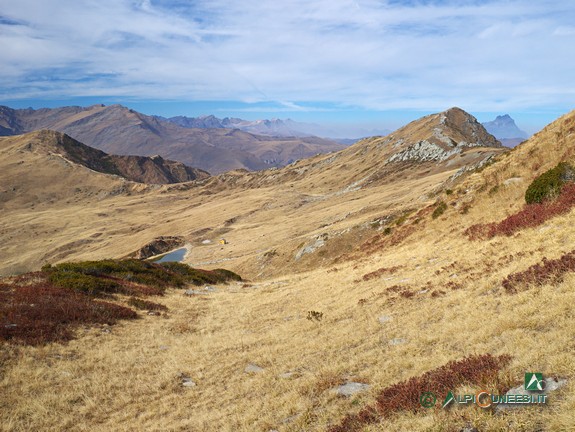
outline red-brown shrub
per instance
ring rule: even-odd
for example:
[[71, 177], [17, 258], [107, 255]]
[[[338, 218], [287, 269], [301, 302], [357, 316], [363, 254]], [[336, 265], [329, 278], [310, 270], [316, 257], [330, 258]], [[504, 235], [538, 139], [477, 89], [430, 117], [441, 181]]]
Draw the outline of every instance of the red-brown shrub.
[[503, 235], [510, 236], [521, 229], [533, 227], [537, 226], [554, 217], [569, 212], [575, 205], [575, 183], [568, 183], [563, 188], [561, 193], [557, 199], [552, 201], [545, 201], [539, 204], [527, 204], [524, 209], [515, 214], [509, 216], [500, 222], [484, 224], [477, 224], [466, 229], [465, 233], [471, 240], [492, 238], [497, 235]]
[[532, 284], [557, 283], [562, 282], [565, 274], [566, 273], [575, 271], [575, 250], [574, 250], [557, 259], [551, 261], [544, 257], [541, 262], [530, 267], [524, 271], [508, 275], [501, 283], [508, 293], [516, 293], [519, 287]]
[[390, 267], [384, 267], [369, 273], [363, 275], [362, 278], [363, 281], [368, 281], [379, 277], [385, 274], [393, 274], [397, 272], [398, 270], [402, 268], [402, 266], [394, 266]]
[[39, 282], [32, 285], [0, 285], [0, 340], [33, 345], [39, 345], [55, 341], [67, 341], [73, 337], [72, 328], [80, 324], [113, 324], [120, 319], [133, 319], [137, 317], [137, 313], [128, 308], [103, 301], [96, 301], [82, 294], [63, 288], [54, 287], [45, 282]]
[[359, 430], [366, 424], [373, 423], [401, 411], [409, 411], [414, 413], [424, 410], [420, 403], [420, 395], [425, 392], [433, 392], [440, 400], [446, 396], [448, 392], [463, 384], [476, 385], [485, 385], [497, 379], [497, 375], [500, 369], [509, 363], [511, 357], [507, 355], [495, 356], [486, 354], [467, 357], [458, 361], [452, 361], [441, 367], [405, 381], [393, 385], [383, 389], [377, 397], [374, 405], [366, 407], [356, 414], [348, 415], [336, 426], [329, 428], [328, 432], [351, 432]]

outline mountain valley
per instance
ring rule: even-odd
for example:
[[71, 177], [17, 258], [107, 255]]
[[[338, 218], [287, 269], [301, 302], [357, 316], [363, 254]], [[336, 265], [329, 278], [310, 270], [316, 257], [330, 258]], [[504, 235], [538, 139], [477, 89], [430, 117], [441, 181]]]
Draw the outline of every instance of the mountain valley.
[[[575, 268], [556, 265], [553, 275], [526, 282], [514, 276], [562, 258], [573, 250], [574, 214], [570, 203], [537, 225], [516, 225], [509, 234], [469, 235], [525, 211], [525, 191], [534, 180], [562, 162], [575, 163], [575, 111], [561, 117], [514, 149], [506, 148], [471, 115], [456, 107], [418, 119], [386, 136], [363, 139], [346, 148], [254, 172], [238, 168], [210, 176], [200, 171], [186, 171], [190, 181], [160, 183], [131, 176], [117, 158], [99, 153], [61, 133], [44, 131], [0, 138], [0, 206], [0, 271], [4, 292], [19, 283], [18, 276], [58, 263], [127, 258], [160, 237], [183, 239], [187, 252], [183, 262], [201, 270], [230, 269], [244, 280], [210, 284], [187, 292], [173, 288], [152, 299], [168, 309], [160, 313], [138, 312], [140, 319], [79, 328], [70, 342], [32, 346], [4, 344], [0, 359], [0, 422], [10, 430], [80, 430], [76, 416], [83, 416], [82, 430], [320, 431], [433, 430], [568, 430], [573, 423], [573, 352], [572, 339]], [[502, 412], [476, 407], [422, 408], [417, 391], [431, 390], [414, 384], [426, 374], [468, 361], [485, 370], [484, 378], [461, 380], [453, 390], [462, 394], [480, 387], [500, 394], [522, 383], [525, 371], [540, 371], [561, 381], [563, 387], [549, 394], [549, 409], [529, 408]], [[83, 119], [109, 109], [99, 107], [75, 113], [75, 127], [81, 128]], [[351, 396], [337, 394], [338, 385], [367, 384]], [[407, 405], [391, 391], [398, 385], [416, 399]], [[12, 121], [1, 126], [15, 133], [29, 129]], [[101, 170], [102, 161], [114, 162], [114, 170]], [[108, 152], [119, 148], [120, 140], [105, 145]], [[132, 121], [138, 116], [116, 106]], [[505, 280], [520, 280], [511, 290]], [[108, 301], [124, 304], [120, 294]], [[89, 128], [93, 140], [98, 141], [97, 131]], [[537, 212], [547, 212], [544, 202]]]

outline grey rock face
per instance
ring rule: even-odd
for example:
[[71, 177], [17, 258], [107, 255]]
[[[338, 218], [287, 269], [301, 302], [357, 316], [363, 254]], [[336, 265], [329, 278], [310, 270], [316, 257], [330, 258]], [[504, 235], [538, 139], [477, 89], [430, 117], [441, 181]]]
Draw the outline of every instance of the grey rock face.
[[415, 143], [404, 150], [393, 155], [388, 160], [389, 163], [395, 162], [418, 161], [422, 162], [427, 161], [442, 161], [447, 159], [453, 155], [461, 152], [461, 148], [457, 148], [447, 151], [441, 148], [441, 147], [426, 140]]
[[327, 239], [327, 235], [326, 234], [322, 234], [316, 238], [315, 242], [300, 249], [295, 256], [295, 260], [299, 260], [303, 255], [315, 252], [317, 249], [323, 247], [325, 244], [325, 240]]

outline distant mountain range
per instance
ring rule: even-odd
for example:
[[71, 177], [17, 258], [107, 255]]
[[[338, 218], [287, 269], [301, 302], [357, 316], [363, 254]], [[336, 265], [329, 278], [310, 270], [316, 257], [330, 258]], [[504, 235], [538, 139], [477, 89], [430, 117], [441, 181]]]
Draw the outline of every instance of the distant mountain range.
[[336, 141], [343, 144], [351, 144], [359, 139], [372, 136], [389, 134], [392, 130], [384, 129], [371, 129], [371, 130], [356, 128], [350, 131], [344, 132], [333, 127], [327, 127], [312, 123], [299, 122], [289, 119], [269, 119], [251, 121], [238, 118], [231, 118], [227, 117], [222, 119], [216, 117], [212, 115], [207, 116], [193, 117], [179, 116], [168, 118], [159, 117], [160, 119], [165, 120], [186, 128], [200, 128], [204, 129], [217, 128], [227, 128], [238, 129], [247, 132], [261, 135], [283, 137], [304, 137], [315, 136], [322, 137]]
[[[119, 105], [96, 105], [88, 107], [67, 107], [51, 109], [16, 109], [0, 106], [0, 135], [15, 135], [42, 129], [48, 129], [62, 132], [85, 144], [112, 154], [148, 156], [159, 155], [164, 158], [177, 161], [215, 174], [235, 169], [258, 170], [286, 165], [294, 161], [323, 153], [340, 150], [346, 147], [334, 141], [315, 137], [278, 137], [259, 135], [233, 128], [210, 128], [182, 127], [174, 122], [165, 120], [159, 117], [148, 116]], [[206, 120], [205, 127], [211, 120]]]
[[509, 147], [513, 147], [519, 144], [523, 141], [528, 138], [529, 135], [518, 127], [510, 115], [507, 114], [498, 116], [492, 121], [482, 123], [486, 130], [501, 141], [505, 145]]

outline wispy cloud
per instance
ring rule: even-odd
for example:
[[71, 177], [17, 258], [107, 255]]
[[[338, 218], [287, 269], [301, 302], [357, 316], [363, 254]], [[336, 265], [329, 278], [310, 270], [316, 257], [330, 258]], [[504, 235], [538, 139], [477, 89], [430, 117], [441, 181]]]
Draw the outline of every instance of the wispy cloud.
[[571, 54], [575, 40], [575, 5], [559, 0], [457, 1], [305, 0], [263, 1], [199, 0], [192, 2], [180, 0], [0, 0], [0, 99], [59, 98], [100, 95], [149, 99], [267, 101], [291, 111], [313, 109], [313, 102], [353, 105], [367, 109], [442, 109], [452, 105], [488, 111], [553, 107], [571, 109], [575, 94], [572, 83], [575, 59]]

